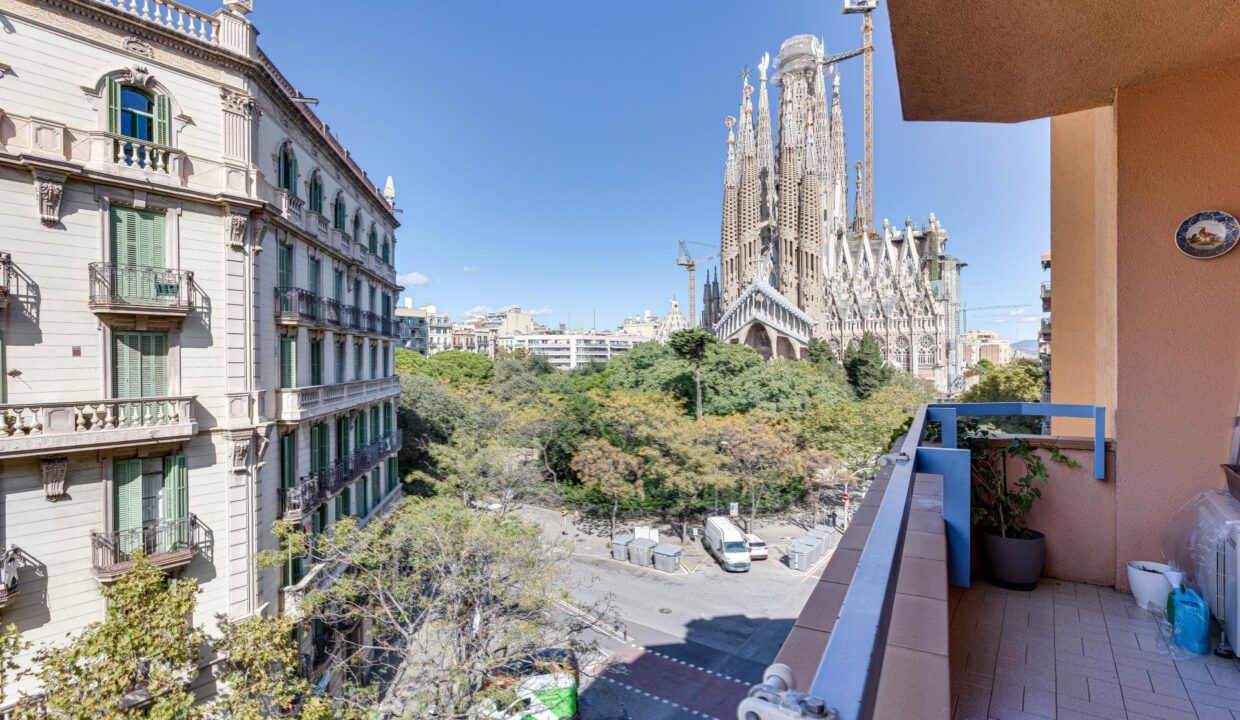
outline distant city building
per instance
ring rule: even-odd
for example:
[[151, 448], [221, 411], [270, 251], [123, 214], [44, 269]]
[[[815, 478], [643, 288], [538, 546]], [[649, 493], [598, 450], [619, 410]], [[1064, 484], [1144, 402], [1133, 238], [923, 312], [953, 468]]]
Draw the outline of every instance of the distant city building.
[[428, 355], [427, 340], [427, 320], [425, 308], [413, 307], [411, 298], [405, 298], [402, 306], [396, 308], [395, 313], [398, 319], [398, 346], [404, 349], [412, 350], [424, 356]]
[[427, 333], [427, 355], [433, 355], [453, 348], [451, 335], [452, 323], [449, 313], [440, 313], [435, 305], [426, 305], [421, 308], [425, 312]]
[[642, 316], [628, 317], [623, 320], [619, 333], [638, 337], [648, 340], [654, 340], [660, 323], [659, 317], [646, 310]]
[[572, 370], [582, 365], [594, 362], [605, 362], [647, 340], [641, 337], [620, 334], [585, 332], [563, 332], [519, 335], [501, 339], [502, 347], [508, 351], [524, 350], [530, 353], [545, 356], [553, 367], [564, 370]]
[[676, 300], [672, 298], [669, 311], [659, 324], [656, 332], [655, 339], [659, 343], [664, 344], [668, 343], [670, 336], [674, 333], [688, 328], [688, 322], [680, 310]]
[[479, 320], [478, 327], [493, 331], [496, 336], [509, 336], [534, 332], [536, 324], [534, 316], [518, 307], [513, 307], [503, 310], [489, 312]]
[[1012, 346], [995, 332], [983, 330], [965, 332], [958, 336], [958, 350], [961, 363], [965, 367], [976, 366], [980, 360], [986, 360], [996, 366], [1006, 365], [1014, 358], [1014, 351]]
[[[1048, 279], [1041, 284], [1040, 291], [1042, 302], [1042, 309], [1045, 315], [1040, 322], [1038, 342], [1040, 359], [1044, 375], [1043, 402], [1051, 402], [1051, 370], [1052, 366], [1051, 347], [1051, 310], [1052, 306], [1051, 289], [1051, 283]], [[1051, 251], [1047, 250], [1041, 257], [1041, 266], [1044, 271], [1051, 272]], [[1049, 421], [1043, 425], [1049, 428]]]
[[[739, 122], [729, 116], [720, 245], [719, 315], [711, 329], [722, 341], [748, 345], [765, 358], [804, 358], [811, 337], [823, 338], [838, 356], [867, 332], [876, 335], [886, 362], [934, 382], [943, 391], [959, 389], [960, 363], [955, 356], [959, 306], [959, 260], [946, 253], [947, 233], [932, 213], [927, 224], [916, 228], [909, 219], [901, 232], [884, 223], [879, 233], [864, 212], [847, 212], [848, 173], [838, 75], [830, 76], [822, 44], [812, 35], [798, 35], [783, 42], [776, 62], [780, 91], [776, 148], [767, 86], [770, 58], [765, 54], [758, 66], [757, 108], [753, 107], [749, 74], [745, 72]], [[858, 178], [858, 209], [864, 208]]]

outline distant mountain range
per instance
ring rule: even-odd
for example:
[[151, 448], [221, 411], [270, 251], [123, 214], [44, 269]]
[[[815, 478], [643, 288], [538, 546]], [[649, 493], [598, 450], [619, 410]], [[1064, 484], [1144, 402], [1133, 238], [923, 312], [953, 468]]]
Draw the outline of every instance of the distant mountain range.
[[1035, 339], [1017, 341], [1011, 345], [1014, 350], [1020, 351], [1036, 357], [1039, 353], [1039, 342]]

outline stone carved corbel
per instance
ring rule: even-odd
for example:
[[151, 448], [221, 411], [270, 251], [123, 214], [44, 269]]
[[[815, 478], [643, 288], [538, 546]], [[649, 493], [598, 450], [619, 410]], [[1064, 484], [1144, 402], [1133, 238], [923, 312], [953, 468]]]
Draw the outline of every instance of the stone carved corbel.
[[65, 175], [52, 174], [35, 171], [34, 176], [34, 182], [41, 221], [45, 225], [51, 226], [57, 224], [60, 220], [60, 211], [64, 188]]
[[40, 468], [42, 482], [46, 499], [58, 499], [65, 496], [68, 461], [68, 456], [40, 457]]
[[244, 246], [245, 232], [248, 221], [248, 216], [244, 214], [238, 214], [234, 213], [229, 215], [228, 220], [228, 242], [230, 247], [235, 250], [242, 250]]
[[221, 98], [225, 110], [244, 115], [249, 115], [253, 112], [255, 105], [255, 101], [253, 97], [245, 93], [239, 92], [225, 87], [221, 87]]
[[231, 446], [231, 468], [234, 473], [242, 473], [248, 470], [249, 453], [251, 441], [248, 437], [243, 440], [233, 440]]
[[263, 220], [259, 220], [252, 234], [252, 251], [256, 256], [263, 251], [263, 242], [269, 228], [269, 223]]
[[125, 84], [146, 87], [152, 87], [155, 83], [154, 77], [145, 66], [135, 64], [124, 71], [119, 79]]

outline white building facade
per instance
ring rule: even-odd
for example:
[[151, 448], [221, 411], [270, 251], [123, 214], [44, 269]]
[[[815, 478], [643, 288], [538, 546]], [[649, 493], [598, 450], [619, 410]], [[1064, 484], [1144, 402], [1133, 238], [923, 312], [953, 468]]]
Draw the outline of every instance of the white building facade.
[[612, 358], [648, 340], [635, 336], [603, 333], [568, 332], [564, 333], [529, 334], [499, 339], [501, 349], [512, 351], [523, 350], [529, 353], [546, 356], [552, 366], [562, 370], [573, 370], [580, 366], [593, 362], [606, 363]]
[[[163, 0], [138, 3], [103, 0], [0, 0], [6, 67], [0, 78], [0, 421], [0, 536], [8, 553], [0, 567], [0, 617], [34, 643], [55, 642], [103, 615], [100, 586], [116, 579], [139, 548], [169, 572], [196, 579], [202, 589], [193, 621], [213, 633], [217, 614], [295, 613], [302, 593], [325, 578], [299, 560], [280, 571], [258, 570], [255, 555], [278, 544], [270, 529], [281, 518], [320, 534], [343, 514], [367, 519], [386, 510], [398, 495], [395, 358], [394, 191], [373, 185], [257, 45], [248, 0], [235, 0], [209, 16]], [[331, 630], [304, 628], [300, 646], [309, 668], [324, 660]]]

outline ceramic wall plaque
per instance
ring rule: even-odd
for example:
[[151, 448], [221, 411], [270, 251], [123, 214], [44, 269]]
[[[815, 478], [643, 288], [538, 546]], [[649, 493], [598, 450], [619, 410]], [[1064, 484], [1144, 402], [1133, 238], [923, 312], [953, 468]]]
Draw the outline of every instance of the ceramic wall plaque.
[[1228, 213], [1216, 210], [1197, 213], [1183, 220], [1176, 233], [1176, 242], [1179, 250], [1193, 258], [1204, 259], [1217, 257], [1231, 250], [1240, 240], [1240, 224], [1235, 217]]

